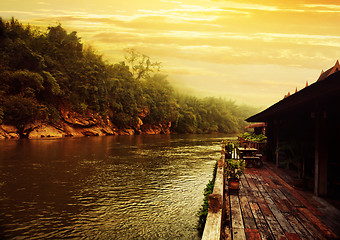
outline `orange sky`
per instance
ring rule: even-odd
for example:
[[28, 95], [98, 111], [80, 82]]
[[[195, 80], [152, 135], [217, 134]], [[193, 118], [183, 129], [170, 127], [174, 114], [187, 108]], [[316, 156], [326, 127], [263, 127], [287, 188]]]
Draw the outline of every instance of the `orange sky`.
[[242, 103], [266, 107], [281, 99], [288, 91], [293, 92], [304, 87], [306, 80], [310, 83], [316, 81], [322, 69], [327, 69], [335, 64], [336, 60], [340, 58], [340, 1], [330, 0], [236, 0], [232, 1], [220, 0], [102, 0], [91, 1], [87, 0], [43, 0], [39, 1], [13, 0], [2, 0], [0, 14], [5, 20], [13, 16], [23, 22], [41, 26], [42, 30], [59, 22], [69, 31], [77, 31], [83, 42], [93, 46], [113, 63], [123, 61], [124, 48], [133, 48], [151, 57], [152, 60], [162, 62], [163, 73], [168, 74], [170, 82], [193, 92], [200, 96], [219, 96]]

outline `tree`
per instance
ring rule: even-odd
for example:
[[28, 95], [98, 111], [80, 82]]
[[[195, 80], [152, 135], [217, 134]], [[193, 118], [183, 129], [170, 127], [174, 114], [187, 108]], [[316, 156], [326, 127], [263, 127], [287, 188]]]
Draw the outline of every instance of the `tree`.
[[175, 94], [165, 75], [159, 74], [160, 68], [160, 62], [154, 62], [147, 56], [133, 49], [126, 49], [125, 62], [113, 64], [108, 63], [90, 46], [83, 47], [80, 39], [75, 31], [69, 33], [59, 24], [48, 28], [46, 32], [42, 32], [38, 29], [28, 25], [24, 26], [17, 20], [13, 18], [7, 22], [0, 19], [0, 122], [12, 123], [22, 130], [24, 125], [37, 119], [57, 122], [60, 118], [60, 113], [58, 109], [63, 104], [70, 106], [73, 110], [84, 114], [90, 111], [105, 116], [109, 116], [113, 123], [120, 127], [134, 127], [143, 115], [143, 122], [157, 125], [172, 122], [172, 131], [185, 133], [236, 132], [243, 128], [245, 124], [243, 119], [248, 116], [251, 109], [245, 106], [237, 106], [234, 102], [216, 98], [206, 98], [202, 99], [192, 96]]
[[161, 63], [159, 62], [151, 62], [150, 58], [146, 55], [139, 53], [137, 50], [129, 48], [125, 50], [126, 52], [125, 58], [127, 63], [131, 70], [133, 76], [135, 80], [145, 79], [149, 77], [150, 77], [150, 73], [155, 71], [159, 72]]
[[33, 97], [37, 94], [36, 93], [44, 89], [43, 85], [43, 78], [40, 74], [26, 70], [19, 70], [15, 71], [6, 71], [0, 74], [1, 82], [1, 88], [7, 92], [9, 94], [13, 95], [21, 93], [22, 94], [28, 97]]
[[153, 124], [158, 123], [166, 123], [171, 122], [175, 120], [178, 114], [178, 109], [179, 107], [174, 97], [173, 90], [166, 78], [166, 75], [157, 74], [152, 77], [146, 79], [146, 80], [143, 84], [143, 93], [145, 100], [145, 104], [149, 110], [149, 115], [145, 119], [145, 121]]
[[4, 122], [8, 124], [14, 124], [17, 128], [21, 137], [25, 137], [24, 132], [25, 125], [32, 122], [37, 119], [46, 117], [46, 113], [47, 111], [46, 107], [38, 103], [32, 98], [27, 98], [17, 95], [19, 96], [10, 96], [3, 100], [3, 108]]

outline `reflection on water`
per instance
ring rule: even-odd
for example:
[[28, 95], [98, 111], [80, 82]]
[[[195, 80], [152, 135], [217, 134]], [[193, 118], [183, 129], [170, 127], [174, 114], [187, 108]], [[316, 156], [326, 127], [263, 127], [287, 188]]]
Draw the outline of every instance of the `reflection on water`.
[[156, 136], [124, 136], [8, 141], [0, 141], [0, 237], [5, 238], [41, 239], [52, 238], [117, 239], [198, 239], [195, 227], [197, 220], [196, 213], [202, 203], [203, 189], [211, 177], [214, 163], [219, 156], [221, 135], [158, 135]]

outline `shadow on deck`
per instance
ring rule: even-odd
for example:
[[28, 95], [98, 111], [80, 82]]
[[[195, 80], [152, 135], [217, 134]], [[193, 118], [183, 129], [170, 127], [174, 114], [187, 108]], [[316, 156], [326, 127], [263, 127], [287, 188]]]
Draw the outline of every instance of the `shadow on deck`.
[[244, 175], [241, 177], [239, 194], [230, 193], [226, 187], [226, 207], [224, 216], [224, 230], [222, 234], [222, 239], [340, 239], [340, 211], [331, 205], [323, 199], [317, 197], [307, 191], [301, 191], [294, 188], [269, 167], [266, 163], [265, 166], [259, 169], [251, 168], [247, 168]]

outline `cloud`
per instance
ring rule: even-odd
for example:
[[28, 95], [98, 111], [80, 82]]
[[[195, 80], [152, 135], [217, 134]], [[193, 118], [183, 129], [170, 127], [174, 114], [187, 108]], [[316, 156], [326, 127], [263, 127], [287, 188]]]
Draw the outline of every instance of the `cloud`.
[[50, 5], [50, 3], [44, 2], [38, 2], [39, 5], [43, 5], [48, 6]]
[[322, 8], [335, 9], [340, 10], [340, 5], [328, 4], [304, 4], [303, 6], [310, 8]]
[[235, 4], [242, 4], [246, 5], [251, 4], [249, 5], [269, 6], [274, 6], [282, 8], [287, 8], [298, 7], [302, 5], [312, 4], [313, 5], [334, 5], [335, 0], [235, 0], [231, 1], [227, 0], [210, 0], [211, 2], [215, 2], [219, 3], [224, 2]]
[[314, 67], [319, 63], [314, 61], [317, 59], [328, 59], [323, 57], [340, 51], [339, 36], [308, 35], [302, 34], [257, 33], [253, 34], [227, 33], [201, 32], [180, 31], [160, 32], [146, 32], [148, 33], [129, 31], [110, 32], [106, 31], [93, 35], [93, 38], [99, 43], [125, 44], [131, 46], [142, 47], [146, 54], [162, 57], [184, 58], [187, 59], [194, 58], [203, 61], [218, 63], [235, 63], [239, 64], [248, 63], [260, 63], [265, 64], [274, 62], [286, 65], [296, 65]]
[[[150, 1], [119, 1], [114, 4], [101, 0], [95, 2], [62, 1], [57, 5], [46, 5], [49, 1], [15, 4], [15, 7], [4, 7], [0, 13], [6, 16], [22, 16], [27, 23], [47, 26], [59, 22], [69, 31], [77, 31], [83, 42], [92, 45], [113, 62], [123, 61], [123, 49], [128, 47], [137, 49], [157, 61], [163, 62], [164, 71], [178, 82], [184, 82], [188, 85], [202, 88], [202, 92], [234, 96], [247, 101], [256, 101], [256, 92], [262, 92], [273, 100], [275, 95], [281, 97], [289, 91], [295, 91], [295, 86], [303, 85], [310, 71], [319, 73], [320, 69], [330, 67], [340, 55], [340, 37], [338, 25], [340, 5], [331, 0], [210, 0], [163, 0], [158, 2]], [[264, 102], [266, 97], [261, 95], [260, 97]], [[296, 84], [299, 79], [304, 80]]]

